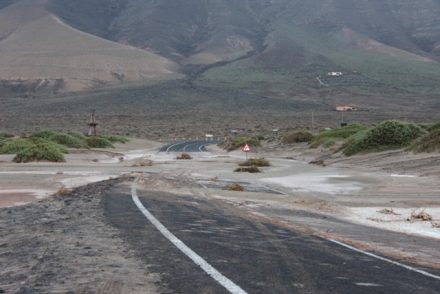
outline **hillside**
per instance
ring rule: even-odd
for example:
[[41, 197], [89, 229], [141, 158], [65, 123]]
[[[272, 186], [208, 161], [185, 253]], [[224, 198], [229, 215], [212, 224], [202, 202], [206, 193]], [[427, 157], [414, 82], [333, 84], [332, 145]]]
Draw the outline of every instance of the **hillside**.
[[109, 83], [118, 83], [126, 81], [134, 81], [146, 79], [162, 79], [172, 75], [176, 69], [174, 63], [154, 53], [103, 39], [75, 29], [65, 24], [57, 17], [48, 12], [45, 8], [45, 1], [31, 1], [25, 0], [16, 2], [0, 10], [0, 78], [5, 84], [7, 80], [12, 84], [26, 81], [28, 85], [44, 88], [60, 88], [70, 90], [82, 90]]
[[[0, 0], [0, 96], [9, 98], [35, 96], [55, 90], [85, 90], [110, 87], [102, 93], [113, 101], [131, 101], [123, 107], [124, 113], [143, 112], [155, 109], [155, 113], [187, 109], [189, 113], [214, 109], [219, 112], [236, 111], [239, 104], [242, 112], [258, 116], [259, 112], [269, 111], [276, 113], [286, 110], [329, 112], [338, 104], [353, 104], [364, 110], [363, 121], [380, 113], [399, 115], [418, 112], [414, 117], [419, 117], [428, 109], [434, 111], [440, 108], [438, 97], [440, 93], [440, 3], [435, 1], [383, 0], [187, 0], [183, 1], [167, 0], [48, 0], [44, 1], [14, 0]], [[95, 92], [69, 96], [59, 96], [66, 108], [71, 110], [78, 97], [94, 97]], [[113, 115], [123, 108], [93, 101], [101, 111]], [[328, 72], [341, 72], [342, 76], [329, 76]]]
[[[76, 28], [116, 42], [127, 43], [140, 48], [147, 48], [180, 64], [182, 71], [197, 79], [200, 85], [222, 85], [255, 90], [255, 83], [279, 97], [296, 95], [317, 96], [328, 95], [329, 91], [337, 95], [434, 95], [438, 93], [440, 66], [437, 61], [440, 56], [440, 21], [437, 16], [440, 12], [440, 3], [432, 1], [368, 0], [342, 0], [338, 1], [318, 0], [305, 1], [295, 0], [236, 0], [232, 1], [220, 0], [203, 1], [199, 0], [178, 1], [168, 0], [150, 1], [79, 0], [74, 2], [67, 0], [51, 0], [50, 9], [65, 21]], [[337, 79], [326, 79], [326, 74], [332, 71], [340, 71], [345, 73], [344, 77]], [[201, 78], [197, 75], [206, 71]], [[316, 80], [320, 75], [322, 83]]]

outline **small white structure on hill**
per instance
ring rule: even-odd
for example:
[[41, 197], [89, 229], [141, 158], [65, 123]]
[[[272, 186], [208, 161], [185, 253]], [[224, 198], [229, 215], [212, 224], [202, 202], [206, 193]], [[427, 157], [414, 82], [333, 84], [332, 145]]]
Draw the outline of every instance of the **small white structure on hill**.
[[341, 72], [328, 72], [327, 74], [328, 76], [337, 77], [343, 76], [343, 73]]
[[336, 111], [341, 112], [353, 111], [357, 111], [357, 108], [353, 106], [337, 106], [336, 109]]

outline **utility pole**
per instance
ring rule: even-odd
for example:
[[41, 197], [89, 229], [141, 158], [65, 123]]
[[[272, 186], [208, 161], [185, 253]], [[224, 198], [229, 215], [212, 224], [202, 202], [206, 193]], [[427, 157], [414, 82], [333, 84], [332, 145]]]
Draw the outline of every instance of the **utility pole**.
[[97, 131], [96, 129], [98, 124], [95, 119], [95, 110], [92, 110], [92, 113], [88, 124], [89, 128], [88, 136], [95, 136], [97, 135]]
[[341, 121], [340, 125], [341, 127], [346, 126], [345, 120], [344, 117], [344, 111], [341, 111]]

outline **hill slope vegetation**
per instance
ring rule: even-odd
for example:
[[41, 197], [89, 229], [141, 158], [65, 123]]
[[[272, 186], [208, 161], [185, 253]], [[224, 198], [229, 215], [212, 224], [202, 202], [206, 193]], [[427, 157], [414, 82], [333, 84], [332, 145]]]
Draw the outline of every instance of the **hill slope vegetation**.
[[[118, 83], [175, 77], [177, 72], [184, 74], [195, 87], [229, 88], [278, 99], [319, 99], [330, 105], [337, 103], [355, 103], [363, 106], [380, 105], [384, 99], [395, 99], [401, 97], [431, 99], [440, 92], [440, 2], [428, 0], [413, 1], [407, 0], [270, 0], [129, 0], [125, 1], [107, 0], [14, 0], [0, 0], [0, 80], [7, 85], [30, 80], [34, 81], [31, 88], [44, 88], [47, 83], [54, 88], [81, 89]], [[342, 76], [329, 76], [328, 72], [341, 72]], [[363, 99], [370, 96], [377, 99]]]

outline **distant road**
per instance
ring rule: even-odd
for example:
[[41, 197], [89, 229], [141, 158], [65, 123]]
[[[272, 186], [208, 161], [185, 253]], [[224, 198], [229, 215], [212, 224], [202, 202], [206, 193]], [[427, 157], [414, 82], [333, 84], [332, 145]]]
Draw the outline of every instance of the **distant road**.
[[182, 141], [169, 144], [162, 147], [159, 151], [162, 152], [206, 152], [206, 146], [216, 144], [219, 142], [215, 141], [196, 140], [194, 140], [196, 141]]

